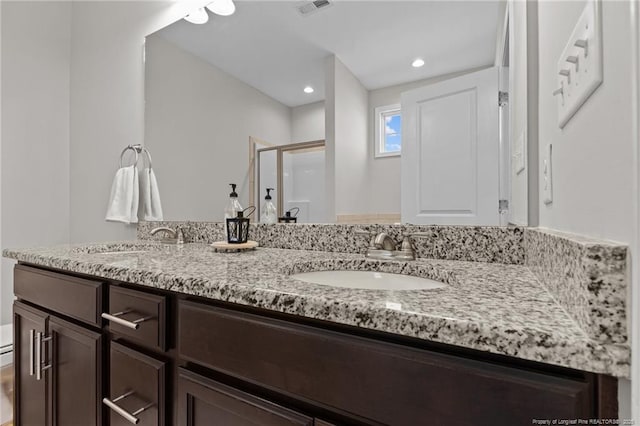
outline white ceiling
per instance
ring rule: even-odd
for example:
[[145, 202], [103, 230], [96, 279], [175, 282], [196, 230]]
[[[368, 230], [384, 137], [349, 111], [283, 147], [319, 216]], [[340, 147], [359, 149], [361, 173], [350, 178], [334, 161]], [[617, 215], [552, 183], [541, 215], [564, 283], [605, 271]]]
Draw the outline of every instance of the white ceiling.
[[[333, 5], [308, 16], [302, 16], [297, 12], [298, 1], [236, 1], [236, 13], [228, 18], [210, 14], [209, 22], [203, 25], [195, 25], [181, 20], [156, 33], [288, 106], [296, 106], [324, 99], [324, 61], [327, 56], [335, 54], [369, 90], [493, 64], [499, 18], [499, 1], [358, 1], [336, 0]], [[427, 64], [418, 70], [410, 66], [415, 57], [422, 57]], [[316, 91], [311, 95], [303, 93], [303, 87], [310, 84]]]

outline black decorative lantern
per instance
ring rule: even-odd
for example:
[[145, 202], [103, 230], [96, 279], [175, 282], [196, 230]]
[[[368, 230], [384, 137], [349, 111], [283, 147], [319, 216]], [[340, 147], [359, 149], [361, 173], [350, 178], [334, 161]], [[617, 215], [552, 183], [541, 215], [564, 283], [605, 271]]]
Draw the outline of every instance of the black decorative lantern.
[[[255, 211], [255, 207], [251, 206], [246, 209], [238, 212], [235, 218], [226, 218], [227, 236], [227, 242], [231, 244], [242, 244], [247, 242], [249, 229], [249, 216]], [[252, 211], [245, 217], [243, 213], [252, 208]]]
[[[278, 218], [278, 222], [281, 223], [297, 223], [297, 213], [298, 215], [300, 209], [298, 207], [294, 207], [287, 211], [286, 211], [284, 216]], [[292, 213], [295, 209], [295, 212], [292, 216]]]

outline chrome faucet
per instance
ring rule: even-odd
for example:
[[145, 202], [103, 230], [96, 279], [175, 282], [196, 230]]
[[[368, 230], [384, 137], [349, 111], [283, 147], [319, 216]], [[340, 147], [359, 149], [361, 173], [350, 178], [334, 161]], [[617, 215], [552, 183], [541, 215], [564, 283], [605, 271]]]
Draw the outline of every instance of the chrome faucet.
[[359, 235], [368, 235], [372, 236], [369, 246], [365, 255], [367, 258], [383, 260], [415, 260], [415, 252], [410, 235], [404, 235], [402, 242], [400, 244], [393, 238], [384, 232], [377, 233], [361, 230], [356, 230], [355, 233]]
[[397, 244], [395, 240], [387, 234], [382, 232], [376, 235], [373, 239], [373, 246], [377, 249], [381, 249], [391, 251], [396, 250]]
[[159, 227], [151, 230], [150, 233], [152, 236], [159, 232], [164, 232], [170, 235], [170, 238], [166, 238], [160, 241], [165, 243], [176, 244], [180, 245], [184, 243], [184, 234], [180, 228], [176, 228], [176, 230], [166, 227]]

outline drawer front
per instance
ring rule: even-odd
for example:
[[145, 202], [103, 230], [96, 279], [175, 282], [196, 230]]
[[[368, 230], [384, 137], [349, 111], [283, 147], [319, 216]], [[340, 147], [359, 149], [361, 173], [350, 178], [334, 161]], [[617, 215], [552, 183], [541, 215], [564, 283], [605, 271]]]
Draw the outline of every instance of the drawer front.
[[311, 426], [315, 424], [312, 418], [257, 397], [180, 368], [178, 375], [178, 426], [206, 426], [213, 425], [236, 426], [254, 425], [269, 426]]
[[475, 425], [479, 424], [506, 425], [531, 423], [531, 418], [587, 418], [591, 416], [590, 397], [592, 391], [588, 383], [437, 353], [402, 346], [204, 305], [182, 301], [179, 305], [179, 328], [178, 343], [180, 357], [239, 378], [280, 390], [289, 395], [302, 397], [341, 411], [355, 414], [376, 422], [388, 424], [417, 424], [427, 418], [433, 424]]
[[109, 398], [102, 399], [106, 410], [110, 411], [110, 425], [130, 425], [137, 419], [137, 424], [142, 426], [165, 425], [165, 415], [166, 395], [165, 391], [166, 379], [166, 366], [163, 362], [140, 353], [117, 343], [112, 342], [110, 352]]
[[160, 350], [166, 350], [166, 297], [115, 286], [109, 286], [109, 312], [102, 316], [109, 322], [109, 328], [112, 332], [138, 344]]
[[38, 269], [22, 265], [16, 265], [14, 271], [14, 292], [17, 297], [56, 312], [96, 326], [101, 326], [100, 314], [102, 309], [102, 282], [74, 277], [63, 274]]

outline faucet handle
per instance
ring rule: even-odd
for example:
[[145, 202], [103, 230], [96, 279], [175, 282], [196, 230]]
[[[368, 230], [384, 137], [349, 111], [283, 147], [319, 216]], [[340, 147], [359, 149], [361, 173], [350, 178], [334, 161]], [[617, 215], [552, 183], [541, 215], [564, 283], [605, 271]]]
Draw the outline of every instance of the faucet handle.
[[410, 235], [404, 235], [403, 238], [403, 240], [401, 244], [401, 250], [404, 251], [411, 251], [413, 248], [411, 237]]
[[184, 244], [185, 240], [184, 238], [184, 234], [181, 228], [182, 227], [176, 227], [176, 243], [179, 244]]

